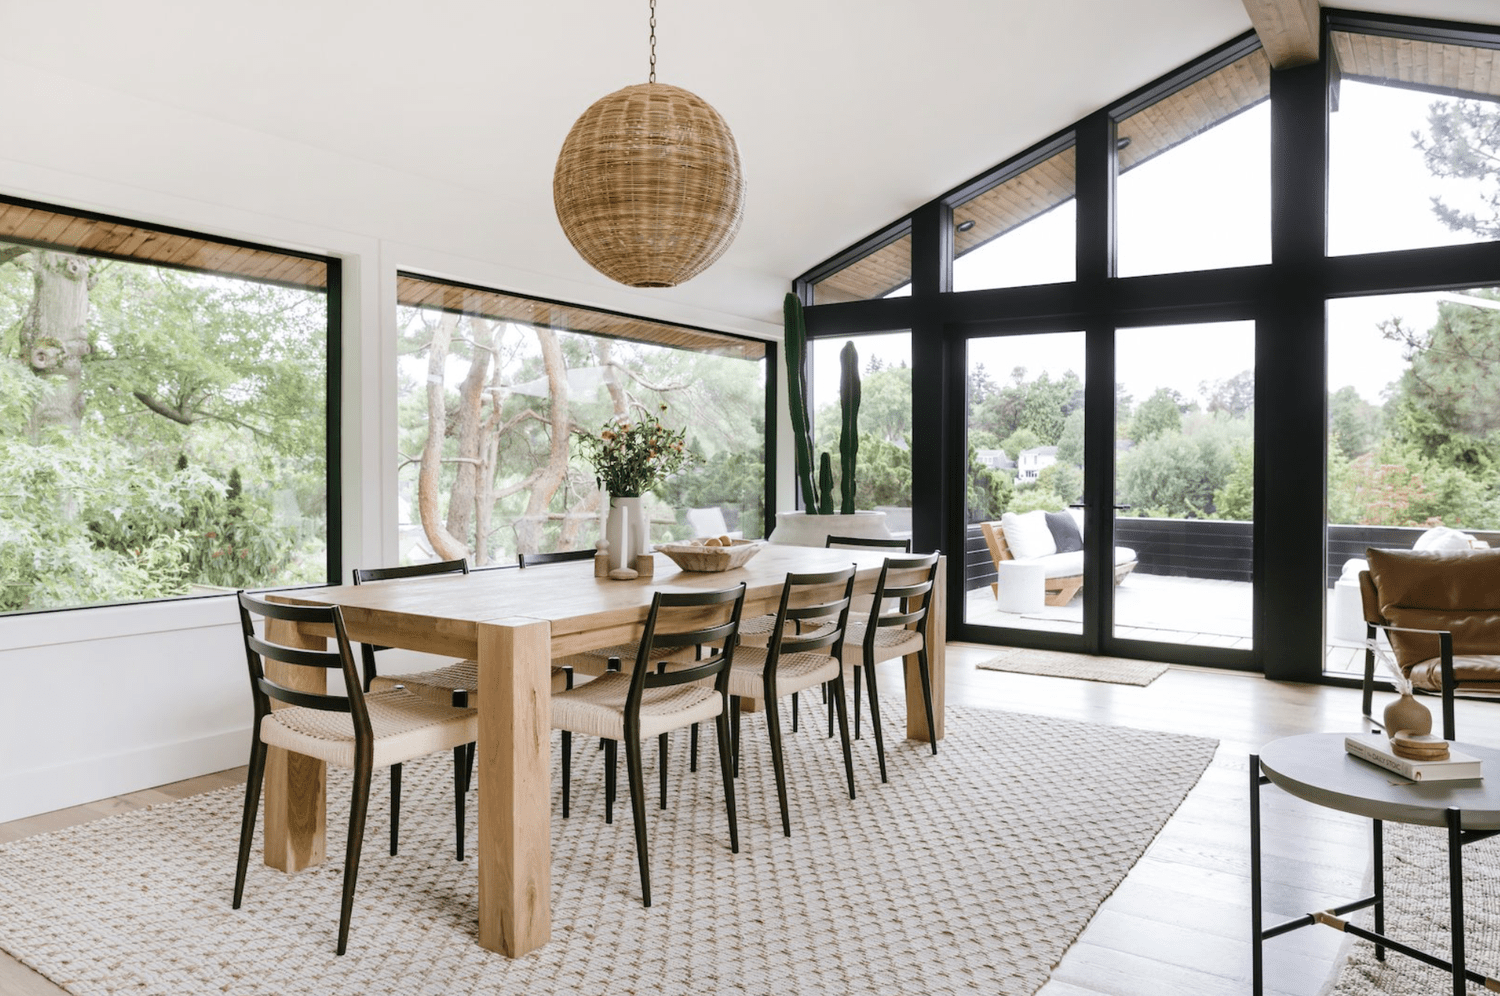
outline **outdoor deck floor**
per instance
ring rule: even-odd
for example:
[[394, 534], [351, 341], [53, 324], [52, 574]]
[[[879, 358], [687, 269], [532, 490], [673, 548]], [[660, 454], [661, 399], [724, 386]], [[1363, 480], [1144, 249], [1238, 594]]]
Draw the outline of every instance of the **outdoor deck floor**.
[[[1251, 583], [1150, 575], [1134, 572], [1115, 588], [1115, 635], [1123, 638], [1234, 649], [1251, 649], [1252, 589]], [[966, 620], [970, 624], [1055, 632], [1081, 632], [1083, 609], [1082, 593], [1066, 606], [1044, 606], [1039, 612], [1020, 614], [1000, 611], [988, 584], [966, 593]], [[1362, 674], [1363, 644], [1331, 638], [1328, 645], [1325, 672], [1337, 674]], [[1333, 591], [1328, 591], [1327, 619], [1333, 619]]]

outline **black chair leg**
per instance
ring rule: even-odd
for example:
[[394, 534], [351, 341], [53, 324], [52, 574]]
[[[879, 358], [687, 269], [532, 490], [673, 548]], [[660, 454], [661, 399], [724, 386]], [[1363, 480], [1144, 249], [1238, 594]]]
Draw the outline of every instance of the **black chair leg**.
[[1375, 627], [1367, 624], [1364, 674], [1362, 684], [1362, 716], [1366, 719], [1372, 719], [1373, 686], [1375, 666], [1374, 642], [1376, 637]]
[[[876, 744], [881, 779], [882, 783], [888, 782], [882, 725], [879, 710], [876, 677], [873, 663], [866, 661], [862, 668], [868, 693], [870, 711]], [[859, 677], [856, 675], [855, 681], [858, 688]]]
[[935, 722], [930, 673], [925, 645], [918, 653], [919, 673], [921, 681], [931, 752], [935, 756], [938, 752], [938, 739]]
[[611, 824], [616, 791], [617, 741], [607, 740], [604, 743], [605, 757], [606, 823]]
[[732, 696], [731, 701], [731, 717], [733, 774], [735, 778], [739, 777], [740, 769], [741, 702], [739, 696]]
[[824, 683], [823, 688], [824, 699], [827, 709], [827, 737], [831, 739], [835, 734], [835, 706], [831, 697], [828, 683]]
[[464, 859], [465, 799], [468, 785], [467, 778], [468, 748], [465, 744], [453, 749], [454, 767], [456, 858], [461, 863]]
[[568, 818], [570, 811], [571, 754], [572, 742], [572, 734], [568, 731], [562, 731], [562, 814], [564, 818]]
[[716, 719], [716, 737], [719, 749], [722, 779], [723, 779], [732, 853], [738, 853], [739, 849], [733, 780], [732, 738], [729, 715], [726, 702], [726, 707]]
[[792, 695], [792, 705], [791, 709], [792, 723], [791, 728], [793, 733], [798, 732], [799, 726], [799, 693], [794, 692]]
[[669, 738], [668, 734], [664, 733], [659, 735], [659, 773], [660, 809], [664, 810], [668, 808], [667, 800], [668, 778], [668, 760]]
[[400, 804], [401, 798], [402, 764], [396, 763], [391, 765], [390, 771], [391, 791], [390, 846], [390, 856], [396, 856], [398, 852]]
[[238, 910], [241, 905], [250, 849], [259, 808], [267, 750], [266, 745], [254, 735], [249, 763], [232, 907]]
[[477, 743], [471, 743], [466, 746], [466, 767], [465, 786], [467, 790], [475, 786], [474, 777], [475, 760], [477, 753]]
[[371, 763], [367, 760], [356, 764], [351, 795], [351, 811], [344, 872], [340, 921], [336, 954], [342, 956], [346, 951], [354, 896], [365, 828], [372, 777]]
[[646, 814], [642, 762], [642, 745], [638, 736], [627, 735], [625, 746], [627, 771], [644, 905], [651, 906], [650, 878], [646, 831]]
[[765, 707], [766, 721], [769, 737], [783, 827], [784, 836], [791, 837], [788, 799], [782, 747], [778, 705], [775, 698], [768, 694]]
[[844, 682], [841, 668], [839, 675], [832, 681], [832, 693], [836, 702], [846, 770], [846, 774], [850, 799], [856, 799], [852, 757], [852, 751], [845, 698]]
[[861, 688], [859, 680], [857, 678], [853, 683], [853, 717], [854, 721], [853, 726], [853, 736], [856, 740], [861, 739]]
[[690, 772], [696, 772], [698, 768], [699, 724], [695, 723], [691, 726], [690, 737]]

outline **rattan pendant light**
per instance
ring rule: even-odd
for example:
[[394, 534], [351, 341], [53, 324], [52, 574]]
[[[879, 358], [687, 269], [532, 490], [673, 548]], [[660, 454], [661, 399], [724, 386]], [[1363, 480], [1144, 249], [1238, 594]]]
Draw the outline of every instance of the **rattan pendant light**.
[[651, 0], [651, 67], [647, 83], [625, 87], [598, 100], [581, 115], [565, 139], [554, 171], [554, 205], [561, 227], [572, 245], [590, 265], [613, 280], [633, 287], [671, 287], [688, 280], [710, 266], [728, 249], [739, 229], [743, 210], [744, 185], [736, 143], [725, 121], [711, 105], [687, 90], [655, 82], [655, 0]]

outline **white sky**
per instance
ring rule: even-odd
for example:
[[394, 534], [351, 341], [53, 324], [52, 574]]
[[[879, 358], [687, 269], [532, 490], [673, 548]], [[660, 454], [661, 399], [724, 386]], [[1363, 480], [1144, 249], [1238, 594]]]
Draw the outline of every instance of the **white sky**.
[[[1119, 272], [1124, 276], [1269, 262], [1269, 154], [1253, 155], [1246, 150], [1269, 150], [1269, 103], [1263, 103], [1120, 177], [1118, 188]], [[1472, 186], [1431, 178], [1411, 135], [1425, 129], [1427, 108], [1436, 98], [1419, 92], [1345, 81], [1331, 125], [1329, 202], [1331, 255], [1474, 243], [1476, 236], [1448, 230], [1431, 212], [1431, 196], [1461, 205], [1472, 202]], [[1117, 347], [1117, 375], [1138, 404], [1160, 386], [1197, 398], [1200, 383], [1226, 379], [1253, 366], [1253, 332], [1248, 322], [1120, 331]], [[1435, 322], [1439, 298], [1454, 296], [1426, 293], [1332, 301], [1328, 309], [1330, 389], [1352, 384], [1372, 404], [1405, 367], [1399, 345], [1380, 338], [1378, 323], [1399, 315], [1410, 328], [1425, 331]], [[962, 290], [1074, 280], [1074, 209], [1071, 201], [956, 262], [953, 286]], [[1085, 374], [1081, 333], [979, 338], [970, 342], [969, 366], [982, 362], [996, 382], [1006, 382], [1013, 367], [1026, 366], [1029, 380], [1045, 369], [1055, 378], [1069, 369]], [[839, 339], [814, 341], [814, 407], [837, 399]], [[856, 336], [863, 370], [871, 354], [889, 363], [911, 362], [908, 335]]]

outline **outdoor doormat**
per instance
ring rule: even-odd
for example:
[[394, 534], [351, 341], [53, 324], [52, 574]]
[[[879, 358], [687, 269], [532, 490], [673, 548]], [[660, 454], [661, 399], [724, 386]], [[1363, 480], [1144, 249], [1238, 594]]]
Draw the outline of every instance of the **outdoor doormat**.
[[1014, 648], [975, 666], [983, 669], [1141, 686], [1147, 686], [1169, 669], [1167, 664], [1111, 657], [1093, 656], [1046, 650], [1023, 648]]

